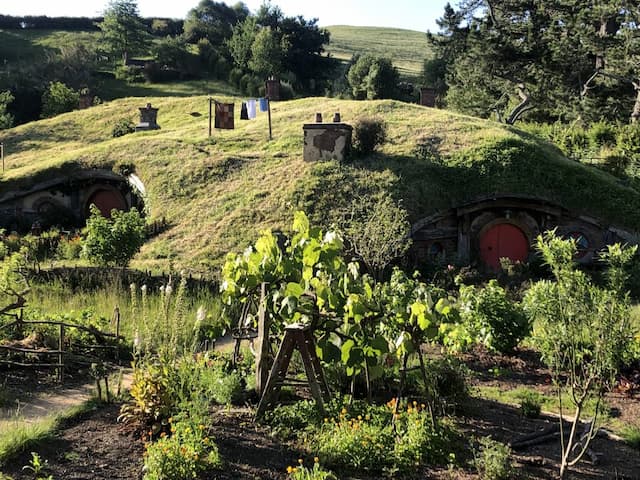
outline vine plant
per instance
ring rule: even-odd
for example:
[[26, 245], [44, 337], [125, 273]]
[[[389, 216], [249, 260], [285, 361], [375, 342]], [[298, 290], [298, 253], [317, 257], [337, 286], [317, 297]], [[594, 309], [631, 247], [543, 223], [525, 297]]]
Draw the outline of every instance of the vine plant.
[[246, 302], [264, 281], [268, 286], [266, 310], [273, 333], [279, 334], [285, 325], [298, 322], [312, 324], [317, 338], [317, 354], [326, 363], [342, 362], [351, 377], [364, 373], [370, 400], [370, 382], [383, 374], [382, 360], [384, 354], [394, 353], [405, 360], [411, 354], [418, 354], [427, 392], [430, 386], [420, 351], [421, 343], [437, 340], [441, 326], [455, 317], [446, 294], [395, 269], [389, 282], [377, 282], [371, 276], [361, 273], [359, 265], [344, 259], [342, 236], [336, 231], [323, 232], [320, 228], [310, 226], [308, 219], [303, 212], [295, 212], [291, 237], [283, 248], [279, 247], [277, 239], [270, 230], [263, 232], [255, 243], [241, 254], [229, 253], [223, 268], [221, 289], [225, 303]]

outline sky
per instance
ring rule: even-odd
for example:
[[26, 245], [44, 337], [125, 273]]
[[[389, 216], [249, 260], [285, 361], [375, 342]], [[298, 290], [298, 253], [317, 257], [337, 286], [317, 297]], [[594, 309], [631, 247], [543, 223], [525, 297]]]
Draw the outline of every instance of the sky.
[[[437, 31], [436, 19], [442, 15], [447, 0], [291, 0], [273, 0], [272, 4], [279, 6], [287, 16], [302, 15], [307, 19], [318, 18], [320, 26], [339, 25], [375, 26], [402, 28], [420, 31]], [[0, 14], [20, 16], [27, 15], [67, 16], [99, 16], [107, 4], [108, 0], [0, 0]], [[189, 10], [197, 5], [198, 0], [177, 1], [173, 0], [138, 0], [139, 13], [144, 17], [159, 17], [184, 18]], [[250, 10], [254, 11], [264, 2], [261, 0], [243, 0]], [[224, 2], [233, 5], [235, 0]]]

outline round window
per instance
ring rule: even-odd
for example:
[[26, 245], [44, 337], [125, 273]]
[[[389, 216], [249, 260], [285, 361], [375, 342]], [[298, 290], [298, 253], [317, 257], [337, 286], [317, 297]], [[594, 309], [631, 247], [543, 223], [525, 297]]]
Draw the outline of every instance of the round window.
[[568, 236], [575, 241], [576, 247], [577, 249], [576, 258], [582, 258], [588, 253], [591, 246], [589, 240], [584, 234], [580, 232], [574, 231], [575, 232], [570, 232]]

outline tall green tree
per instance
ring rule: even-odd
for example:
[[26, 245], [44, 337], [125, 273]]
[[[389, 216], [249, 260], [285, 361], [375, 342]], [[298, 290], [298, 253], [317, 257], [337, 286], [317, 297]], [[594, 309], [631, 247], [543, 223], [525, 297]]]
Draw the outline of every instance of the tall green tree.
[[366, 99], [376, 99], [393, 98], [399, 78], [399, 74], [396, 68], [392, 64], [390, 59], [367, 54], [357, 58], [351, 67], [347, 76], [354, 98], [361, 100]]
[[446, 100], [451, 107], [472, 114], [486, 117], [492, 115], [507, 123], [513, 123], [526, 115], [532, 119], [546, 121], [582, 118], [586, 121], [640, 119], [640, 39], [637, 33], [640, 22], [640, 6], [633, 0], [586, 2], [576, 2], [572, 0], [462, 0], [454, 8], [447, 4], [442, 18], [438, 21], [440, 32], [428, 36], [436, 52], [436, 60], [446, 65], [444, 72], [434, 71], [430, 83], [439, 86], [440, 92], [447, 92]]
[[188, 42], [192, 43], [196, 43], [200, 40], [207, 39], [213, 46], [218, 47], [222, 46], [233, 34], [233, 27], [244, 20], [249, 14], [248, 8], [240, 1], [233, 6], [229, 6], [223, 2], [215, 2], [211, 0], [200, 0], [197, 6], [189, 11], [184, 23], [184, 33]]
[[125, 65], [128, 57], [128, 56], [146, 52], [150, 44], [150, 36], [147, 31], [147, 28], [140, 17], [136, 0], [112, 0], [108, 5], [104, 13], [104, 20], [97, 25], [102, 32], [102, 42], [108, 52], [115, 56], [120, 55]]
[[4, 129], [11, 128], [13, 125], [14, 118], [7, 110], [8, 105], [14, 100], [14, 98], [10, 91], [0, 92], [0, 129]]

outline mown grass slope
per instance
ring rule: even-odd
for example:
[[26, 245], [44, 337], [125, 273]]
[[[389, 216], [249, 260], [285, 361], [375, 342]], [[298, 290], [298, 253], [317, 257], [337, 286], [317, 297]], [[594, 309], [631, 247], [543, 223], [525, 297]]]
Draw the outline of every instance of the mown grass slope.
[[398, 69], [402, 77], [414, 80], [421, 74], [424, 60], [430, 58], [432, 54], [425, 32], [403, 29], [379, 27], [366, 27], [337, 25], [326, 27], [331, 34], [330, 43], [326, 47], [327, 52], [339, 59], [349, 61], [354, 54], [371, 54], [390, 58]]
[[[266, 113], [251, 121], [240, 121], [236, 115], [236, 130], [215, 132], [212, 138], [207, 138], [207, 96], [180, 98], [123, 99], [0, 132], [0, 140], [7, 146], [6, 171], [0, 178], [0, 191], [29, 184], [58, 172], [87, 167], [118, 169], [132, 164], [148, 190], [148, 205], [151, 218], [166, 217], [172, 228], [147, 243], [137, 258], [137, 266], [165, 268], [170, 264], [206, 274], [215, 274], [226, 252], [243, 250], [262, 228], [288, 229], [294, 209], [306, 209], [316, 222], [327, 224], [358, 202], [365, 202], [388, 193], [403, 204], [413, 221], [481, 195], [497, 193], [520, 193], [543, 197], [632, 230], [640, 230], [640, 194], [602, 171], [564, 158], [554, 147], [518, 130], [493, 122], [395, 101], [360, 102], [321, 98], [310, 98], [273, 104], [273, 141], [269, 141]], [[377, 154], [342, 165], [336, 162], [308, 163], [302, 159], [303, 140], [302, 125], [321, 111], [327, 117], [338, 110], [346, 123], [365, 115], [383, 116], [389, 126], [389, 141]], [[110, 133], [116, 118], [133, 115], [148, 101], [160, 108], [158, 120], [162, 130], [137, 133], [114, 139]], [[239, 99], [219, 96], [219, 100], [233, 100], [239, 108]]]

